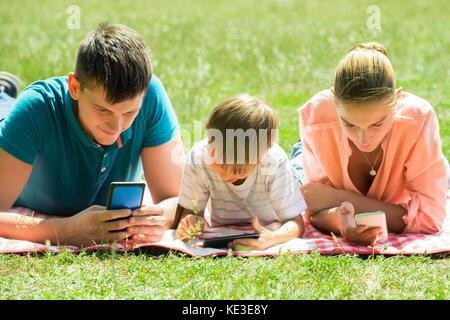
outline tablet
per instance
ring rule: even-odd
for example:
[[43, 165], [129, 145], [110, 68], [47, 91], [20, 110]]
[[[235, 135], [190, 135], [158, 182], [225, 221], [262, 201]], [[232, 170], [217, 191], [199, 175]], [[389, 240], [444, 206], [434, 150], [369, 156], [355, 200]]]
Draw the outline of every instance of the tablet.
[[226, 248], [228, 243], [233, 240], [238, 239], [247, 239], [252, 238], [256, 239], [260, 237], [258, 233], [249, 233], [247, 234], [240, 234], [228, 236], [209, 238], [205, 239], [204, 242], [203, 247], [218, 248], [216, 249], [222, 248]]

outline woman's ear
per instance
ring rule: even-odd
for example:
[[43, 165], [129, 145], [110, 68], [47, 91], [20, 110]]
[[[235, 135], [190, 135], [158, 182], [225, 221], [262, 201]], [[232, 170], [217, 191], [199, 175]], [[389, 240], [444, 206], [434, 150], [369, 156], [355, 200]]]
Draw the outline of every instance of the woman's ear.
[[400, 88], [396, 89], [396, 94], [395, 92], [396, 96], [397, 101], [400, 97], [402, 93], [403, 87], [398, 87]]
[[334, 95], [334, 87], [330, 87], [330, 89], [333, 95]]
[[68, 75], [68, 85], [70, 94], [73, 100], [77, 101], [78, 99], [79, 92], [80, 88], [80, 84], [78, 80], [75, 76], [73, 72], [70, 72]]

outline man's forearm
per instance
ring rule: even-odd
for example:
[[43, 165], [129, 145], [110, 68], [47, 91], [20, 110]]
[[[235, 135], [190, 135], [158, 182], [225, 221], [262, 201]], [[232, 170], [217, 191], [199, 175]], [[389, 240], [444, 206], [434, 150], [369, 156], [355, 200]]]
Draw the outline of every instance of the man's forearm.
[[174, 223], [177, 217], [177, 213], [178, 197], [171, 197], [160, 202], [156, 205], [162, 208], [164, 213], [163, 213], [167, 220], [166, 228], [169, 230]]
[[65, 218], [54, 218], [44, 219], [31, 216], [26, 216], [10, 212], [0, 212], [0, 236], [5, 238], [17, 240], [24, 240], [39, 243], [44, 243], [49, 240], [53, 244], [65, 244], [66, 239], [63, 238], [64, 234], [63, 230], [66, 220]]

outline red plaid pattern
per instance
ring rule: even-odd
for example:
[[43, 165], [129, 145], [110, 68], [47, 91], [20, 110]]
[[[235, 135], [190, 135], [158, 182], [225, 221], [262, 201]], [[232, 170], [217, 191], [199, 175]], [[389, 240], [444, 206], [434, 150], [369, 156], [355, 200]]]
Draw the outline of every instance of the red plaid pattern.
[[[302, 239], [294, 239], [282, 245], [276, 246], [263, 251], [232, 251], [231, 254], [245, 256], [255, 256], [276, 255], [288, 251], [293, 254], [308, 253], [318, 249], [321, 254], [340, 254], [344, 253], [393, 255], [406, 254], [430, 254], [450, 252], [450, 215], [447, 216], [443, 229], [439, 232], [431, 235], [421, 234], [397, 234], [389, 233], [389, 238], [384, 241], [380, 241], [373, 246], [366, 247], [352, 244], [343, 240], [341, 236], [334, 237], [323, 233], [314, 228], [309, 222], [305, 220], [305, 232]], [[205, 257], [213, 255], [227, 255], [229, 251], [225, 250], [206, 248], [201, 248], [204, 238], [253, 232], [251, 225], [230, 225], [213, 228], [206, 226], [204, 234], [197, 239], [193, 247], [176, 238], [174, 230], [166, 231], [163, 240], [157, 243], [141, 244], [137, 245], [132, 242], [116, 244], [114, 249], [121, 251], [132, 250], [138, 248], [151, 246], [165, 248], [182, 252], [192, 256], [200, 256]], [[0, 237], [0, 253], [20, 253], [40, 251], [46, 251], [59, 252], [67, 250], [75, 253], [81, 251], [78, 247], [70, 246], [47, 245], [18, 240], [14, 240], [13, 234], [10, 239]], [[51, 216], [36, 213], [26, 208], [16, 207], [9, 210], [24, 215], [47, 218]], [[111, 244], [92, 246], [84, 249], [88, 250], [103, 249], [113, 249]], [[447, 196], [447, 212], [450, 212], [450, 192]]]

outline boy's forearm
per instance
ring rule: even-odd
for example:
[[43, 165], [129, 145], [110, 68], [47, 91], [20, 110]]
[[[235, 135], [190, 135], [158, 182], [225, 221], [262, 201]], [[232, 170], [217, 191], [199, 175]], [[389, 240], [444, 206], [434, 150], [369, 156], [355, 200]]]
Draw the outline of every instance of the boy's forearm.
[[38, 243], [44, 243], [49, 240], [53, 244], [65, 244], [66, 240], [64, 237], [64, 228], [66, 224], [66, 218], [54, 218], [44, 219], [31, 216], [26, 216], [10, 212], [2, 212], [0, 215], [0, 236], [6, 238], [14, 240], [23, 240]]
[[278, 243], [283, 243], [289, 240], [302, 236], [304, 232], [304, 226], [303, 219], [301, 215], [298, 215], [298, 216], [294, 218], [283, 223], [281, 227], [277, 230], [276, 229], [275, 233], [277, 236]]
[[[187, 209], [183, 207], [178, 204], [176, 210], [174, 219], [170, 226], [170, 229], [176, 229], [180, 221], [185, 217], [190, 214], [196, 214], [191, 210]], [[200, 211], [199, 210], [198, 215], [201, 217], [205, 216], [204, 215], [204, 210]]]

